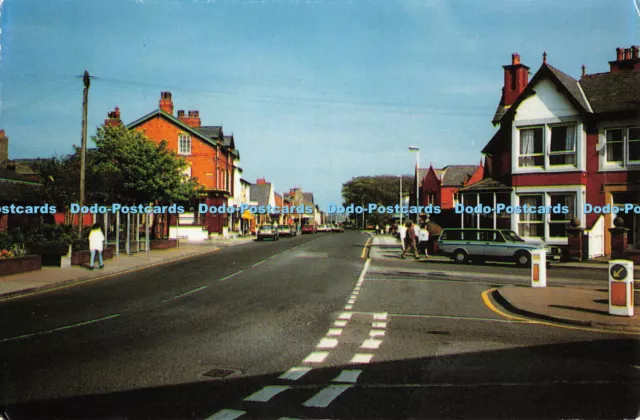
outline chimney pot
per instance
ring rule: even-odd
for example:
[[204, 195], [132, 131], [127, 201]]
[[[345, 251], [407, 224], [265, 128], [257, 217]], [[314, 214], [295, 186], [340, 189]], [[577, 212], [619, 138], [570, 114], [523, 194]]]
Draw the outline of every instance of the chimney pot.
[[640, 48], [637, 46], [633, 46], [632, 49], [632, 58], [635, 59], [639, 58], [639, 50]]
[[626, 60], [630, 60], [631, 58], [631, 49], [625, 49], [624, 51], [625, 55], [624, 59]]
[[621, 48], [616, 48], [616, 57], [617, 61], [619, 61], [623, 60], [623, 49]]
[[516, 53], [515, 53], [513, 54], [512, 55], [512, 65], [516, 65], [520, 64], [520, 55]]
[[180, 119], [180, 117], [184, 117], [185, 111], [183, 110], [179, 110], [177, 111], [177, 115]]
[[4, 129], [0, 129], [0, 137], [5, 137], [5, 131]]
[[173, 115], [173, 110], [174, 108], [173, 103], [171, 99], [171, 93], [169, 92], [161, 92], [161, 98], [159, 104], [159, 108], [163, 111], [169, 114]]

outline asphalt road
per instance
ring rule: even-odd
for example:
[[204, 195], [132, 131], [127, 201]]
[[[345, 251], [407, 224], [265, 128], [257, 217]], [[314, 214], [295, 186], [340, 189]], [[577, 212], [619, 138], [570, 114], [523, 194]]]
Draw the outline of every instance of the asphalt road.
[[487, 266], [486, 276], [453, 274], [460, 267], [440, 263], [430, 276], [414, 268], [430, 264], [360, 258], [367, 236], [350, 231], [342, 234], [321, 234], [242, 245], [161, 267], [0, 303], [1, 396], [10, 419], [35, 418], [192, 418], [197, 419], [274, 418], [636, 418], [640, 410], [640, 346], [637, 336], [510, 321], [491, 310], [480, 293], [506, 281], [513, 272]]

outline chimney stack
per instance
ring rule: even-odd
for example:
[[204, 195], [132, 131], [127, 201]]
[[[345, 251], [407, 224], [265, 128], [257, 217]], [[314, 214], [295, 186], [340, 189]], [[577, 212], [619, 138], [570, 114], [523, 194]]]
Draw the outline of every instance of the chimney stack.
[[199, 115], [199, 111], [195, 110], [189, 110], [186, 116], [184, 110], [179, 110], [177, 117], [183, 122], [188, 125], [192, 127], [197, 128], [201, 126], [201, 121]]
[[114, 111], [108, 112], [108, 118], [104, 120], [104, 125], [107, 126], [116, 126], [121, 124], [120, 113], [119, 107], [115, 107]]
[[640, 70], [640, 57], [638, 57], [639, 46], [633, 46], [627, 49], [620, 48], [616, 48], [616, 60], [609, 62], [610, 66], [610, 72], [612, 73], [620, 71], [633, 70]]
[[159, 102], [159, 108], [163, 111], [169, 114], [173, 115], [173, 111], [174, 107], [173, 105], [171, 92], [161, 92], [161, 98]]
[[5, 133], [4, 129], [0, 129], [0, 167], [5, 168], [7, 167], [8, 159], [8, 142], [9, 140]]
[[528, 84], [529, 67], [528, 67], [520, 63], [520, 55], [515, 52], [512, 56], [512, 64], [507, 66], [503, 66], [504, 70], [504, 82], [502, 103], [505, 107], [513, 104], [524, 90]]

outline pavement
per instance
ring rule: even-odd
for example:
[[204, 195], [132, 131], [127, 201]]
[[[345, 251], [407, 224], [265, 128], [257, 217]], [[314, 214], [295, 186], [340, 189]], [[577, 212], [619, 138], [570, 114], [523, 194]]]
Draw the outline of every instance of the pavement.
[[219, 239], [195, 243], [180, 243], [179, 247], [162, 250], [153, 250], [148, 253], [142, 252], [128, 255], [123, 252], [111, 259], [105, 259], [104, 269], [97, 269], [91, 270], [82, 266], [74, 266], [62, 268], [51, 266], [43, 266], [41, 270], [5, 276], [0, 277], [0, 300], [52, 289], [71, 284], [96, 280], [123, 274], [177, 261], [199, 255], [217, 251], [221, 248], [245, 243], [253, 241], [254, 237], [240, 237], [231, 239]]
[[[487, 291], [487, 298], [491, 298], [488, 304], [505, 317], [527, 321], [532, 319], [541, 322], [549, 322], [582, 327], [587, 327], [620, 332], [640, 333], [639, 298], [635, 300], [634, 317], [609, 315], [608, 292], [607, 285], [594, 286], [586, 285], [550, 286], [542, 288], [532, 288], [521, 284], [498, 287]], [[374, 259], [397, 259], [401, 249], [400, 240], [390, 235], [373, 235], [369, 256]], [[601, 269], [609, 267], [607, 261], [597, 262], [553, 263], [554, 267], [593, 269]], [[428, 261], [439, 262], [451, 261], [448, 257], [438, 256], [429, 256]], [[414, 262], [413, 255], [407, 254], [407, 264]], [[638, 286], [635, 285], [636, 298], [638, 294]], [[473, 273], [469, 273], [470, 277], [474, 277]], [[502, 277], [502, 273], [495, 276]]]

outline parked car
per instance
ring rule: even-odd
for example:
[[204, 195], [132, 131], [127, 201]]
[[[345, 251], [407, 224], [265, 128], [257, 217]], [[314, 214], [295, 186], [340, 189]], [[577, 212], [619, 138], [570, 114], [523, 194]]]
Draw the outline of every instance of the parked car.
[[316, 229], [314, 225], [304, 225], [303, 227], [302, 225], [301, 232], [303, 234], [312, 234], [316, 233]]
[[282, 225], [278, 227], [278, 235], [284, 237], [295, 236], [295, 232], [293, 228], [290, 226], [286, 225]]
[[279, 233], [277, 228], [271, 225], [261, 225], [257, 232], [257, 239], [258, 241], [262, 240], [266, 238], [277, 240], [279, 239]]
[[333, 233], [334, 232], [344, 232], [344, 230], [341, 225], [337, 224], [332, 224], [334, 225], [331, 225]]
[[465, 263], [470, 260], [482, 262], [487, 261], [511, 261], [524, 268], [531, 265], [531, 251], [537, 249], [545, 249], [549, 260], [559, 258], [559, 252], [554, 253], [552, 249], [542, 242], [532, 243], [525, 241], [512, 231], [508, 231], [489, 229], [455, 229], [445, 228], [438, 240], [438, 247], [441, 253], [452, 258], [455, 263]]

